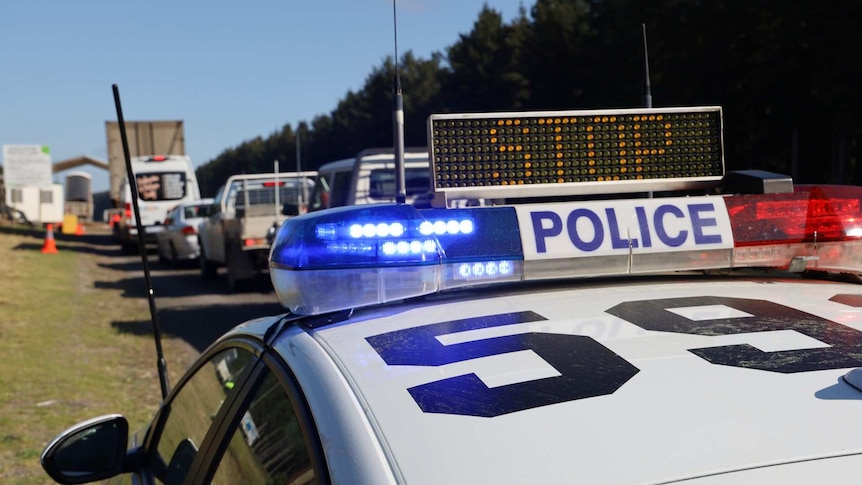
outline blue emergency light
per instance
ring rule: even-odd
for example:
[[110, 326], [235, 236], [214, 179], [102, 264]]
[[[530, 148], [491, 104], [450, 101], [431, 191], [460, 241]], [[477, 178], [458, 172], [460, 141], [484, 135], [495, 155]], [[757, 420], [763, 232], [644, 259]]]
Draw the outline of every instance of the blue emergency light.
[[296, 314], [316, 314], [380, 303], [428, 294], [453, 287], [522, 279], [524, 258], [515, 210], [511, 207], [488, 207], [480, 209], [420, 209], [406, 204], [377, 204], [337, 208], [290, 218], [283, 224], [274, 242], [270, 256], [272, 281], [281, 303]]

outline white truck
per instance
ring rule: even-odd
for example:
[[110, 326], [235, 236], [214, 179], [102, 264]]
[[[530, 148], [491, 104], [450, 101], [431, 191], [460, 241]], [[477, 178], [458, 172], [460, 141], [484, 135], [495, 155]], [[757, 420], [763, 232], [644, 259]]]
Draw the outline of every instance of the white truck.
[[[131, 157], [131, 167], [135, 176], [138, 195], [138, 204], [145, 243], [155, 243], [169, 210], [180, 203], [198, 200], [201, 196], [194, 168], [189, 157], [184, 155], [165, 155]], [[114, 236], [120, 243], [124, 251], [128, 252], [137, 247], [139, 240], [136, 219], [133, 208], [132, 192], [127, 178], [123, 178], [122, 184], [119, 209], [123, 212], [113, 226]]]
[[219, 267], [226, 267], [228, 287], [233, 291], [239, 291], [257, 275], [268, 270], [268, 259], [273, 233], [286, 218], [306, 212], [306, 200], [314, 185], [315, 171], [302, 172], [272, 173], [233, 175], [219, 188], [208, 216], [199, 226], [200, 264], [201, 274], [204, 279], [216, 279]]
[[[146, 121], [128, 121], [124, 122], [130, 157], [181, 155], [186, 155], [185, 144], [184, 125], [182, 120], [148, 120]], [[110, 183], [110, 197], [114, 208], [123, 209], [124, 186], [127, 182], [127, 172], [120, 128], [117, 121], [106, 121], [106, 134]]]
[[[146, 242], [154, 242], [169, 209], [178, 203], [200, 199], [200, 192], [192, 163], [186, 155], [183, 120], [124, 121], [126, 138], [133, 171], [138, 181], [139, 201]], [[110, 183], [109, 193], [112, 207], [105, 215], [113, 230], [114, 237], [126, 252], [138, 246], [137, 230], [133, 210], [121, 131], [118, 121], [105, 121]], [[152, 192], [150, 183], [157, 183], [161, 187]], [[143, 172], [149, 175], [140, 179]]]

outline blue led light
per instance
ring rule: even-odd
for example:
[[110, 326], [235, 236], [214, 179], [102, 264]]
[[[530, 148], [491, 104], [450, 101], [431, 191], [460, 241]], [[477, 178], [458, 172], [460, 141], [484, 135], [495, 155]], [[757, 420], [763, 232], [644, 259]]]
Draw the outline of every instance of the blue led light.
[[462, 220], [459, 224], [459, 228], [462, 234], [471, 234], [473, 231], [473, 221], [468, 219], [466, 220]]
[[347, 242], [330, 242], [325, 245], [326, 251], [332, 254], [372, 254], [375, 250], [375, 246], [367, 243]]
[[402, 204], [382, 204], [376, 205], [346, 207], [316, 212], [288, 219], [281, 227], [272, 248], [270, 265], [300, 270], [329, 268], [372, 267], [389, 264], [439, 264], [442, 254], [434, 235], [422, 235], [418, 228], [424, 219], [415, 207]]
[[336, 236], [336, 226], [333, 224], [322, 224], [315, 227], [315, 234], [317, 238], [322, 239], [334, 239]]
[[321, 239], [329, 239], [350, 238], [354, 239], [369, 238], [401, 237], [405, 232], [405, 225], [401, 222], [370, 222], [366, 223], [356, 223], [345, 226], [339, 224], [323, 223], [316, 226], [316, 236]]
[[351, 237], [355, 238], [398, 237], [402, 236], [404, 233], [404, 226], [400, 222], [388, 223], [382, 222], [377, 224], [371, 223], [367, 223], [362, 225], [358, 224], [351, 225], [349, 231]]
[[514, 266], [511, 261], [487, 261], [485, 262], [462, 263], [457, 266], [456, 273], [459, 278], [466, 280], [492, 279], [500, 277], [509, 277], [513, 275], [514, 270]]
[[425, 253], [431, 255], [437, 254], [437, 243], [433, 240], [417, 240], [384, 241], [381, 245], [381, 250], [384, 255], [389, 256], [418, 255]]
[[421, 223], [419, 227], [420, 233], [424, 235], [435, 235], [439, 236], [446, 235], [468, 235], [473, 233], [474, 225], [472, 219], [439, 219], [437, 220], [427, 220]]

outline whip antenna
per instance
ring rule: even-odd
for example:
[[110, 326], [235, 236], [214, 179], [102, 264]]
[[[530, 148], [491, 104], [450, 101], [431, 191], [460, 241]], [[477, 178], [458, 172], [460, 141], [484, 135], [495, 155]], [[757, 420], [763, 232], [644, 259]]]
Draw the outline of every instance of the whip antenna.
[[395, 174], [396, 203], [406, 203], [405, 177], [404, 156], [404, 122], [403, 101], [401, 85], [399, 73], [397, 39], [397, 29], [396, 0], [393, 0], [393, 14], [394, 36], [395, 60], [394, 89], [393, 98], [394, 110], [393, 114], [394, 136]]
[[132, 204], [136, 221], [139, 248], [142, 260], [146, 287], [157, 354], [157, 366], [163, 400], [167, 397], [169, 390], [169, 384], [166, 364], [161, 343], [161, 336], [150, 275], [143, 229], [139, 210], [137, 182], [131, 166], [130, 153], [120, 99], [118, 87], [115, 83], [112, 87], [123, 150], [125, 159], [127, 176], [131, 193]]
[[650, 85], [649, 64], [647, 45], [647, 38], [645, 24], [642, 23], [642, 29], [644, 53], [645, 71], [645, 81], [644, 90], [642, 98], [643, 107], [649, 108], [653, 108], [652, 102], [651, 89]]

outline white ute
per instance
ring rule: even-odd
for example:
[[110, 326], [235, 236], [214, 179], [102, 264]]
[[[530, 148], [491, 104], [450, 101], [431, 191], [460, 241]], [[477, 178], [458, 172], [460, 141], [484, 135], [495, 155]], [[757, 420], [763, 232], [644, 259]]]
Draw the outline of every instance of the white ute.
[[225, 267], [229, 288], [236, 292], [257, 275], [267, 270], [267, 262], [272, 236], [268, 233], [286, 219], [305, 211], [305, 198], [312, 189], [316, 172], [244, 174], [231, 176], [217, 192], [207, 218], [199, 226], [200, 265], [202, 277], [206, 279], [215, 279], [219, 267]]

